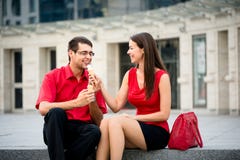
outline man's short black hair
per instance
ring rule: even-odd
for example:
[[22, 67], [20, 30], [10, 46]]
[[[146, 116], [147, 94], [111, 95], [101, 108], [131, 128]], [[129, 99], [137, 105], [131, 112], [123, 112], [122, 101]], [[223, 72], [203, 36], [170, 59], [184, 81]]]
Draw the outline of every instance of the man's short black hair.
[[68, 47], [68, 51], [71, 50], [73, 50], [75, 53], [78, 49], [78, 43], [88, 44], [89, 46], [93, 47], [93, 45], [91, 41], [85, 37], [83, 36], [77, 36], [79, 37], [75, 37], [70, 41], [69, 42]]

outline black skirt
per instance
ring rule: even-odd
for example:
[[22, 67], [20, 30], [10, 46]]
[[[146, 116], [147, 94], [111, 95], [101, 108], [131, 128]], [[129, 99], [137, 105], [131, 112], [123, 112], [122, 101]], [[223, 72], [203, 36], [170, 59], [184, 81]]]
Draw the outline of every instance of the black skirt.
[[148, 151], [153, 150], [161, 149], [165, 148], [168, 144], [168, 143], [170, 136], [169, 132], [168, 132], [163, 128], [159, 126], [152, 125], [146, 124], [142, 122], [138, 121], [139, 124], [143, 133], [147, 147], [147, 149]]

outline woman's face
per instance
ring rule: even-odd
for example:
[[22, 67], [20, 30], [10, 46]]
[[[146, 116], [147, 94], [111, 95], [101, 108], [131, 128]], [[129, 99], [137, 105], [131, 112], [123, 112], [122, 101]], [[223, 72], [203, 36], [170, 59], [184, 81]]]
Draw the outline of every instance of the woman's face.
[[129, 42], [129, 48], [127, 52], [127, 53], [129, 56], [131, 60], [131, 63], [138, 64], [142, 61], [143, 61], [144, 55], [144, 49], [139, 48], [136, 42], [135, 42], [131, 40]]

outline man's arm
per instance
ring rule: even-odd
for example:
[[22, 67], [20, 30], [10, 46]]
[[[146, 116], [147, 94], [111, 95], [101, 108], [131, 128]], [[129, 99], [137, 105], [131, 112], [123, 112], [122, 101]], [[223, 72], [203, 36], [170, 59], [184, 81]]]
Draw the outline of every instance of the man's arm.
[[96, 125], [100, 126], [101, 121], [103, 118], [103, 114], [101, 110], [98, 106], [95, 100], [93, 103], [92, 101], [89, 105], [90, 115], [93, 121]]
[[86, 89], [85, 89], [81, 91], [76, 99], [71, 100], [63, 102], [52, 102], [44, 101], [40, 102], [39, 107], [39, 111], [42, 116], [45, 116], [51, 108], [57, 108], [55, 107], [61, 108], [65, 110], [68, 110], [73, 108], [78, 107], [84, 106], [92, 102], [93, 102], [94, 96], [94, 94], [89, 94]]

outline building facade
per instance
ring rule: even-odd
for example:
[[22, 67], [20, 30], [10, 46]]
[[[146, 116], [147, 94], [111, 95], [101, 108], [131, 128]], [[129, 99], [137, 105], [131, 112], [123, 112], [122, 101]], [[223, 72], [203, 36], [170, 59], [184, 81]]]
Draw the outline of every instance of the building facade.
[[41, 24], [37, 24], [7, 27], [2, 27], [0, 37], [0, 112], [9, 112], [33, 110], [35, 103], [44, 74], [55, 67], [59, 67], [68, 63], [67, 50], [68, 41], [75, 36], [82, 35], [87, 37], [92, 40], [94, 45], [93, 49], [96, 54], [93, 59], [93, 67], [95, 71], [101, 78], [112, 95], [116, 94], [120, 86], [123, 75], [132, 65], [129, 60], [127, 53], [129, 37], [133, 34], [140, 32], [148, 32], [152, 34], [157, 42], [160, 53], [163, 58], [171, 77], [172, 93], [172, 108], [183, 111], [196, 110], [202, 111], [207, 113], [222, 114], [239, 115], [240, 111], [240, 2], [237, 0], [226, 1], [222, 0], [196, 0], [179, 4], [174, 6], [166, 7], [149, 11], [132, 13], [128, 15], [70, 21], [65, 21]]
[[121, 15], [130, 14], [136, 12], [149, 10], [153, 9], [173, 5], [181, 2], [190, 1], [188, 0], [0, 0], [0, 26], [10, 26], [41, 23], [52, 22], [67, 20], [72, 20], [92, 18], [101, 17], [105, 17]]

